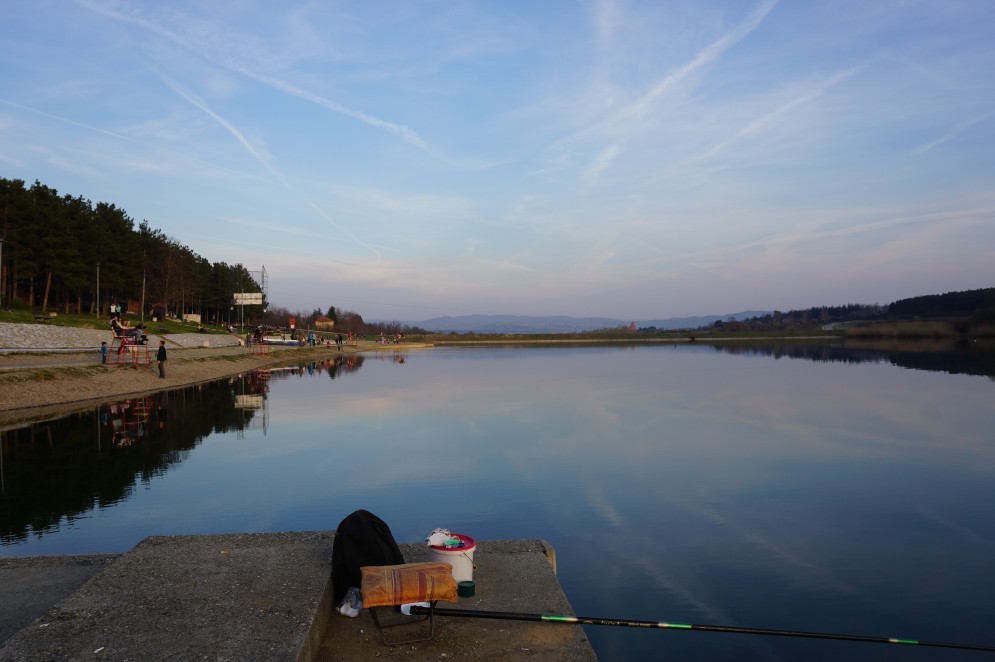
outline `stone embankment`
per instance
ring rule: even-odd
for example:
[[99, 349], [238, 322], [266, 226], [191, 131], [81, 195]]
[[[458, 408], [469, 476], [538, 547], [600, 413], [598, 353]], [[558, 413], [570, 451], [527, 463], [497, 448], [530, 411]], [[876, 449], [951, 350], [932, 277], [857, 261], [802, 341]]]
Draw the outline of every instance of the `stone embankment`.
[[[52, 323], [34, 324], [10, 323], [0, 322], [0, 351], [35, 351], [72, 350], [98, 350], [102, 342], [111, 342], [113, 336], [110, 330], [83, 329], [56, 325]], [[234, 347], [239, 345], [239, 337], [233, 334], [229, 335], [192, 333], [158, 335], [150, 328], [146, 330], [150, 346], [156, 346], [160, 339], [167, 340], [167, 346], [180, 347]]]

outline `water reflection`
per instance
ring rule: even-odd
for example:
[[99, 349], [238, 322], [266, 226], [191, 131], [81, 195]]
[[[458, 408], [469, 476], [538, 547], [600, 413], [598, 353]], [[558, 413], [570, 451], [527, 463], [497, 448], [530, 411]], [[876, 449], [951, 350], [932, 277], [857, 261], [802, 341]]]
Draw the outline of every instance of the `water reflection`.
[[[360, 506], [385, 518], [400, 541], [416, 541], [438, 525], [486, 539], [540, 537], [557, 547], [558, 577], [577, 612], [591, 615], [985, 641], [994, 615], [995, 492], [995, 417], [987, 358], [968, 348], [926, 357], [915, 348], [782, 345], [714, 347], [694, 344], [647, 346], [438, 348], [429, 352], [368, 356], [361, 372], [355, 364], [313, 363], [171, 393], [159, 409], [154, 399], [136, 442], [119, 447], [96, 435], [99, 412], [77, 414], [76, 427], [54, 420], [20, 432], [16, 448], [4, 441], [7, 475], [17, 471], [17, 489], [4, 492], [5, 555], [123, 551], [149, 535], [328, 529]], [[801, 642], [593, 628], [588, 633], [601, 659], [688, 659], [921, 659], [915, 652], [824, 648]]]
[[311, 361], [302, 364], [262, 370], [273, 378], [282, 379], [296, 376], [300, 377], [306, 375], [327, 374], [330, 379], [335, 379], [340, 376], [358, 371], [369, 357], [354, 354], [346, 356], [339, 356], [318, 361]]
[[63, 417], [0, 431], [0, 545], [16, 544], [69, 526], [92, 510], [105, 508], [129, 499], [137, 485], [144, 485], [182, 463], [205, 438], [217, 434], [243, 436], [246, 430], [259, 429], [265, 434], [268, 417], [267, 399], [271, 381], [306, 375], [327, 374], [331, 379], [358, 371], [365, 357], [357, 356], [346, 359], [339, 357], [289, 367], [255, 371], [212, 382], [107, 404]]
[[803, 359], [821, 362], [859, 363], [872, 362], [883, 362], [903, 368], [959, 374], [985, 376], [995, 380], [995, 343], [988, 341], [967, 340], [957, 341], [855, 341], [849, 340], [844, 343], [826, 344], [813, 344], [794, 342], [751, 344], [722, 344], [713, 346], [716, 351], [739, 355], [769, 356], [775, 358]]

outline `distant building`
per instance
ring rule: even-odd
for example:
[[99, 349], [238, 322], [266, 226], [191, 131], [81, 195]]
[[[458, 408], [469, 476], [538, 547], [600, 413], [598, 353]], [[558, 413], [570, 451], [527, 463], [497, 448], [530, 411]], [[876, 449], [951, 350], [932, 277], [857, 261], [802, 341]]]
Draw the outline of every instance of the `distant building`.
[[333, 330], [335, 323], [332, 319], [326, 316], [322, 316], [315, 319], [315, 327], [320, 331], [329, 331]]
[[629, 326], [629, 330], [632, 331], [636, 331], [637, 329], [636, 323], [635, 322], [631, 322]]

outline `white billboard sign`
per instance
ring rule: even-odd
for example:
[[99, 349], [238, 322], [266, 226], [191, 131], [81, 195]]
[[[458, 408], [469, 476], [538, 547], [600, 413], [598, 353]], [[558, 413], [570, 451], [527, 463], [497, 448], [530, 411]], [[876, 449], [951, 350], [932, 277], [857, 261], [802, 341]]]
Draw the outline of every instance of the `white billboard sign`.
[[263, 305], [263, 294], [256, 292], [249, 292], [247, 293], [234, 293], [234, 301], [235, 305]]

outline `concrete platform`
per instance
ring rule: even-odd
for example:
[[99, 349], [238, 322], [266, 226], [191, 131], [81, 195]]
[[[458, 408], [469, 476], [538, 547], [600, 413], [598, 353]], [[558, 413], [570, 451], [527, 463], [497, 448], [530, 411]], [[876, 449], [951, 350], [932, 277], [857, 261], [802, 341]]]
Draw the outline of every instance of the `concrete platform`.
[[[445, 659], [450, 658], [494, 659], [597, 660], [582, 629], [577, 626], [437, 617], [433, 640], [401, 647], [386, 647], [380, 642], [367, 609], [355, 620], [335, 614], [331, 602], [330, 562], [334, 531], [204, 536], [151, 537], [123, 555], [0, 559], [0, 633], [16, 632], [0, 646], [0, 660], [133, 660], [152, 659], [271, 660]], [[550, 547], [538, 540], [479, 542], [475, 554], [477, 595], [445, 606], [504, 611], [573, 613], [555, 577], [555, 557]], [[427, 549], [422, 545], [401, 545], [406, 561], [427, 560]]]
[[91, 660], [188, 659], [237, 660], [260, 659], [284, 660], [311, 659], [320, 645], [331, 609], [329, 601], [332, 532], [165, 537], [147, 538], [0, 646], [0, 660]]
[[[582, 628], [578, 626], [519, 621], [442, 617], [435, 617], [435, 635], [431, 640], [402, 646], [388, 647], [383, 645], [368, 610], [363, 610], [359, 618], [351, 619], [336, 614], [317, 658], [318, 662], [339, 662], [374, 659], [419, 661], [428, 660], [529, 660], [589, 662], [597, 659]], [[541, 540], [510, 540], [506, 541], [478, 541], [474, 556], [475, 595], [455, 603], [439, 602], [441, 608], [537, 613], [574, 613], [555, 576], [555, 551]], [[400, 545], [407, 562], [430, 561], [425, 545]], [[403, 635], [402, 629], [418, 627], [406, 625], [390, 633], [391, 637]], [[397, 616], [396, 621], [407, 617]]]
[[82, 586], [85, 582], [103, 570], [121, 554], [93, 555], [11, 558], [0, 558], [0, 642], [4, 641], [42, 615], [58, 602], [68, 597]]

